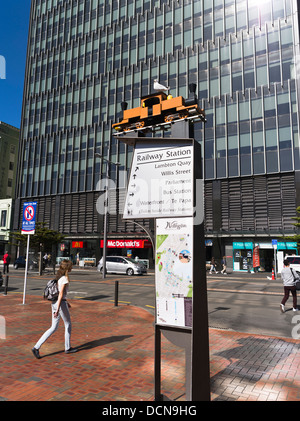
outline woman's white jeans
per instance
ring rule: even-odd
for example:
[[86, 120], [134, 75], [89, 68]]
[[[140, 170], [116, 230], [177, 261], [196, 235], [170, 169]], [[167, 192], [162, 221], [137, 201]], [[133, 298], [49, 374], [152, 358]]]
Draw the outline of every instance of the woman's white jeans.
[[65, 350], [68, 350], [71, 346], [70, 347], [71, 327], [71, 320], [68, 306], [67, 301], [61, 301], [58, 317], [54, 317], [54, 313], [56, 312], [57, 308], [57, 301], [51, 304], [52, 316], [52, 324], [50, 328], [44, 333], [34, 347], [34, 348], [39, 349], [44, 342], [57, 330], [59, 324], [60, 318], [62, 318], [65, 326]]

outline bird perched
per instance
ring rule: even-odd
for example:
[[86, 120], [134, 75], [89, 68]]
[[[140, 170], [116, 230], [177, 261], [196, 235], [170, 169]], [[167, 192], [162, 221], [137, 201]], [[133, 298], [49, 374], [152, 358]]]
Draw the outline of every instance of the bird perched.
[[155, 79], [154, 82], [154, 90], [161, 91], [168, 91], [170, 88], [163, 85], [158, 82], [158, 79]]

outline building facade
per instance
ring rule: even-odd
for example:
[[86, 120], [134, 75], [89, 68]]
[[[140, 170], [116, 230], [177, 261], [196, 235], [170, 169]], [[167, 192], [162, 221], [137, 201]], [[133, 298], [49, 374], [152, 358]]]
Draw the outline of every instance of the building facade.
[[16, 175], [17, 171], [17, 160], [18, 154], [19, 140], [20, 130], [10, 125], [0, 121], [0, 199], [14, 198], [15, 196]]
[[[271, 270], [273, 258], [272, 239], [278, 239], [278, 250], [282, 254], [297, 251], [294, 243], [279, 240], [284, 235], [293, 234], [292, 218], [300, 202], [299, 189], [299, 36], [298, 5], [296, 0], [148, 0], [121, 0], [110, 2], [103, 0], [32, 0], [23, 104], [17, 197], [14, 228], [20, 228], [22, 203], [30, 198], [38, 201], [38, 220], [47, 222], [50, 227], [66, 234], [68, 239], [62, 247], [67, 256], [79, 252], [88, 257], [101, 255], [100, 240], [103, 236], [103, 215], [97, 211], [97, 203], [103, 195], [103, 176], [106, 172], [106, 161], [96, 156], [96, 152], [121, 166], [111, 165], [110, 213], [108, 239], [146, 239], [153, 227], [151, 221], [124, 222], [121, 215], [126, 186], [124, 174], [130, 168], [132, 149], [112, 136], [111, 124], [117, 121], [121, 108], [121, 101], [126, 101], [129, 108], [139, 105], [141, 96], [151, 93], [154, 78], [169, 86], [171, 95], [188, 97], [188, 84], [196, 83], [201, 108], [206, 110], [207, 124], [195, 123], [195, 139], [202, 145], [202, 165], [205, 182], [205, 217], [208, 260], [213, 255], [218, 259], [225, 254], [235, 270], [247, 270], [248, 265], [258, 261], [261, 269]], [[150, 257], [150, 251], [138, 250], [139, 257]], [[86, 246], [81, 249], [73, 247], [81, 242]], [[121, 252], [112, 248], [111, 253]]]
[[20, 130], [10, 125], [0, 121], [0, 258], [1, 260], [6, 250], [10, 250], [9, 239], [9, 234], [12, 227], [12, 222], [14, 202], [16, 181], [18, 153]]
[[10, 237], [11, 226], [13, 210], [13, 199], [9, 198], [5, 199], [0, 199], [0, 259], [2, 259], [6, 251], [10, 251], [11, 247], [9, 243]]

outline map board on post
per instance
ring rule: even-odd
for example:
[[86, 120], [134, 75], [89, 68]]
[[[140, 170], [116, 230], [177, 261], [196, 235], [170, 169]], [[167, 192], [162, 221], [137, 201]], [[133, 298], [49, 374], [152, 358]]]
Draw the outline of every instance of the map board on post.
[[[201, 157], [200, 144], [193, 139], [165, 138], [136, 139], [123, 215], [123, 219], [137, 219], [154, 218], [156, 222], [155, 279], [156, 305], [156, 321], [157, 325], [191, 328], [193, 317], [193, 302], [195, 267], [198, 267], [199, 254], [205, 254], [205, 248], [199, 249], [202, 239], [204, 245], [204, 238], [199, 238], [199, 230], [195, 225], [201, 213], [200, 224], [203, 224], [203, 184], [201, 169]], [[198, 183], [196, 193], [196, 179], [202, 183]], [[194, 250], [194, 241], [198, 242]], [[205, 256], [201, 256], [201, 260], [205, 260]], [[195, 241], [195, 232], [198, 236]]]
[[201, 170], [201, 148], [199, 143], [192, 138], [145, 138], [127, 139], [128, 142], [134, 141], [134, 151], [123, 214], [123, 218], [133, 220], [155, 218], [156, 238], [155, 269], [156, 322], [155, 327], [155, 396], [157, 400], [163, 399], [160, 392], [161, 362], [161, 345], [160, 332], [168, 333], [168, 339], [172, 341], [179, 336], [181, 345], [190, 347], [186, 354], [186, 397], [195, 400], [209, 400], [209, 365], [208, 320], [205, 257], [204, 228], [204, 186]]

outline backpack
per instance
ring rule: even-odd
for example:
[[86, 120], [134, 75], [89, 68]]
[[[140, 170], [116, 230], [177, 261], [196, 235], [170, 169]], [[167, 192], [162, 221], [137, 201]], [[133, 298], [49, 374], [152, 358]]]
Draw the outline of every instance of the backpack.
[[58, 284], [57, 285], [58, 281], [55, 279], [49, 281], [48, 282], [44, 290], [44, 299], [46, 299], [50, 301], [55, 301], [57, 300], [59, 295]]
[[[300, 278], [296, 278], [292, 269], [291, 267], [290, 269], [293, 275], [294, 279], [294, 284], [296, 288], [296, 290], [300, 290]], [[299, 277], [300, 274], [297, 270], [296, 272]]]

